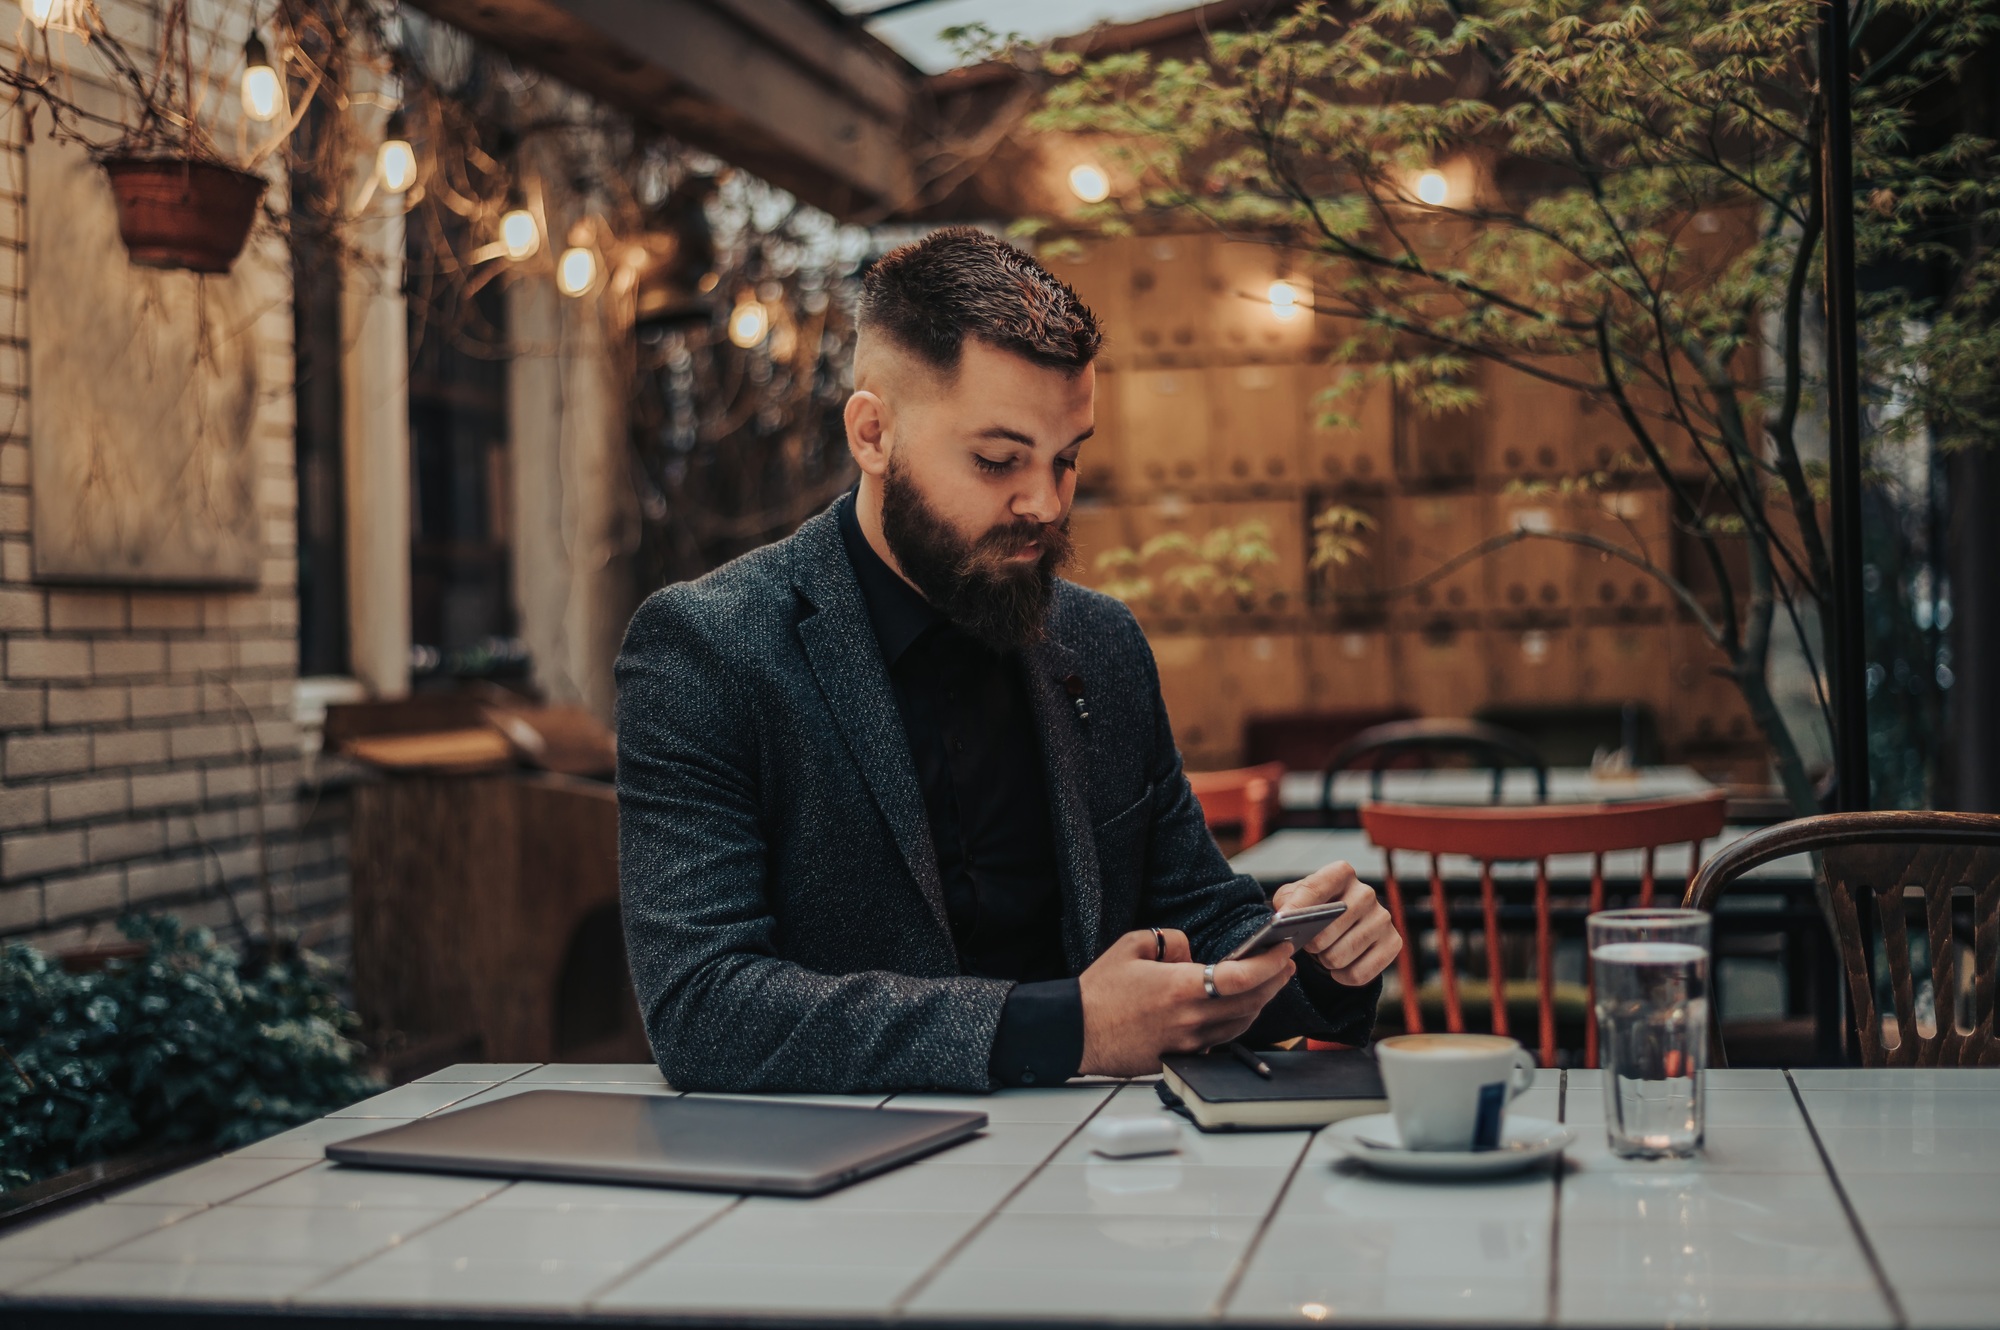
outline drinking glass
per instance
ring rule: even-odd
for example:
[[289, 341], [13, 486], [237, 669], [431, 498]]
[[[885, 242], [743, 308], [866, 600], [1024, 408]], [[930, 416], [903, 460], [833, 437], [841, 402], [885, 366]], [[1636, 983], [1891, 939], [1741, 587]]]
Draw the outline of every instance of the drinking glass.
[[1704, 1136], [1703, 1074], [1708, 1044], [1711, 917], [1702, 911], [1675, 909], [1630, 909], [1592, 913], [1587, 924], [1602, 1061], [1608, 1143], [1613, 1153], [1626, 1158], [1685, 1158], [1699, 1150]]

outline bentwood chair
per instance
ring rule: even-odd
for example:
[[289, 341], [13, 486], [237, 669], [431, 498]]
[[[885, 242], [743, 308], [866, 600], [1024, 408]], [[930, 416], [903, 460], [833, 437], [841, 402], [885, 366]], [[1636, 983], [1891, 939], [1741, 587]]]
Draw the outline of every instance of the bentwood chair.
[[[1915, 811], [1815, 815], [1761, 829], [1720, 850], [1689, 884], [1685, 905], [1712, 913], [1727, 890], [1753, 868], [1802, 852], [1817, 855], [1816, 884], [1847, 982], [1855, 1041], [1865, 1067], [2000, 1066], [2000, 1036], [1996, 1036], [1996, 982], [2000, 980], [2000, 815]], [[1719, 1022], [1712, 1022], [1712, 1063], [1727, 1066]], [[1930, 1020], [1919, 1003], [1924, 980], [1928, 980]]]
[[1221, 771], [1188, 773], [1189, 783], [1202, 808], [1205, 822], [1212, 834], [1218, 829], [1236, 828], [1240, 836], [1239, 849], [1246, 849], [1262, 840], [1277, 823], [1280, 807], [1280, 784], [1285, 770], [1282, 764], [1273, 762], [1257, 766]]
[[1394, 766], [1431, 766], [1438, 757], [1461, 757], [1492, 772], [1492, 803], [1500, 803], [1506, 769], [1526, 768], [1535, 774], [1538, 804], [1547, 802], [1548, 766], [1532, 743], [1520, 735], [1483, 722], [1461, 719], [1426, 718], [1378, 725], [1360, 733], [1337, 750], [1324, 768], [1319, 805], [1321, 825], [1335, 825], [1334, 789], [1336, 777], [1345, 770], [1371, 771], [1369, 799], [1380, 801], [1384, 770]]
[[[1480, 920], [1484, 928], [1485, 986], [1493, 1033], [1509, 1034], [1501, 926], [1502, 904], [1493, 871], [1497, 862], [1535, 863], [1533, 905], [1538, 1058], [1544, 1066], [1554, 1065], [1557, 1056], [1553, 923], [1549, 858], [1558, 855], [1592, 856], [1587, 910], [1605, 908], [1607, 854], [1642, 851], [1636, 904], [1654, 904], [1656, 851], [1663, 845], [1690, 844], [1690, 866], [1700, 862], [1701, 843], [1720, 835], [1724, 825], [1726, 794], [1716, 791], [1686, 798], [1619, 804], [1463, 807], [1374, 803], [1361, 808], [1361, 821], [1371, 841], [1385, 852], [1384, 894], [1405, 945], [1398, 962], [1405, 1026], [1411, 1033], [1423, 1030], [1419, 944], [1421, 928], [1395, 869], [1396, 851], [1429, 855], [1428, 927], [1438, 933], [1437, 970], [1446, 1030], [1463, 1033], [1466, 1023], [1453, 942], [1454, 915], [1440, 857], [1459, 854], [1477, 860]], [[1598, 1037], [1592, 993], [1583, 1002], [1585, 1066], [1598, 1065]]]

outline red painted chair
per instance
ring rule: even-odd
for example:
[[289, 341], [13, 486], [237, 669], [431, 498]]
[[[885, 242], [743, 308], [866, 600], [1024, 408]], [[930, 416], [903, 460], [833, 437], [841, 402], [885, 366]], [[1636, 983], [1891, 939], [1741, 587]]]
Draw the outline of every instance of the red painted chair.
[[[1724, 825], [1726, 794], [1718, 791], [1682, 799], [1599, 805], [1462, 807], [1368, 804], [1361, 809], [1361, 821], [1372, 842], [1386, 853], [1385, 895], [1395, 923], [1406, 943], [1398, 964], [1406, 1026], [1412, 1032], [1422, 1031], [1417, 949], [1394, 861], [1394, 850], [1430, 855], [1430, 912], [1440, 935], [1438, 970], [1447, 1031], [1464, 1031], [1457, 967], [1450, 944], [1448, 893], [1438, 864], [1441, 854], [1465, 855], [1480, 861], [1479, 889], [1486, 944], [1488, 990], [1494, 1033], [1508, 1034], [1495, 863], [1531, 861], [1537, 865], [1534, 895], [1540, 1062], [1553, 1066], [1556, 1053], [1555, 991], [1548, 858], [1556, 854], [1594, 855], [1589, 901], [1591, 912], [1605, 907], [1604, 855], [1619, 851], [1644, 850], [1638, 904], [1650, 907], [1655, 897], [1655, 855], [1659, 846], [1686, 843], [1692, 846], [1691, 865], [1699, 865], [1702, 842], [1720, 835]], [[1598, 1063], [1594, 994], [1585, 1004], [1585, 1061], [1592, 1068]]]
[[1252, 767], [1210, 772], [1189, 772], [1188, 781], [1202, 807], [1205, 821], [1211, 832], [1218, 828], [1236, 828], [1240, 830], [1240, 848], [1247, 848], [1262, 840], [1276, 824], [1280, 809], [1280, 783], [1285, 770], [1281, 763], [1272, 762]]

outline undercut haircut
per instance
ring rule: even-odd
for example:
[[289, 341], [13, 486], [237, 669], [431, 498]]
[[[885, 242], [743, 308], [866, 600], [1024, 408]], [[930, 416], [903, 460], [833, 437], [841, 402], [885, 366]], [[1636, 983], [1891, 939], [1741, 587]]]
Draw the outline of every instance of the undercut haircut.
[[973, 227], [946, 227], [883, 255], [863, 277], [860, 329], [880, 336], [947, 376], [957, 372], [967, 336], [1045, 367], [1077, 373], [1094, 361], [1104, 340], [1097, 319], [1071, 288], [1024, 252]]

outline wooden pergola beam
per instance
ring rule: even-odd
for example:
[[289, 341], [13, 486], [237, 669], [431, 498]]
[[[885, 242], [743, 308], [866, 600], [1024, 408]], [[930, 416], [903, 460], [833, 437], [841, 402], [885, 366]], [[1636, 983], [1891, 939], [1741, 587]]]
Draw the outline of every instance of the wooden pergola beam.
[[911, 102], [919, 95], [922, 75], [899, 56], [827, 5], [799, 0], [412, 0], [419, 8], [522, 61], [595, 96], [697, 147], [722, 157], [842, 219], [874, 219], [897, 212], [913, 194], [912, 156], [908, 142]]

